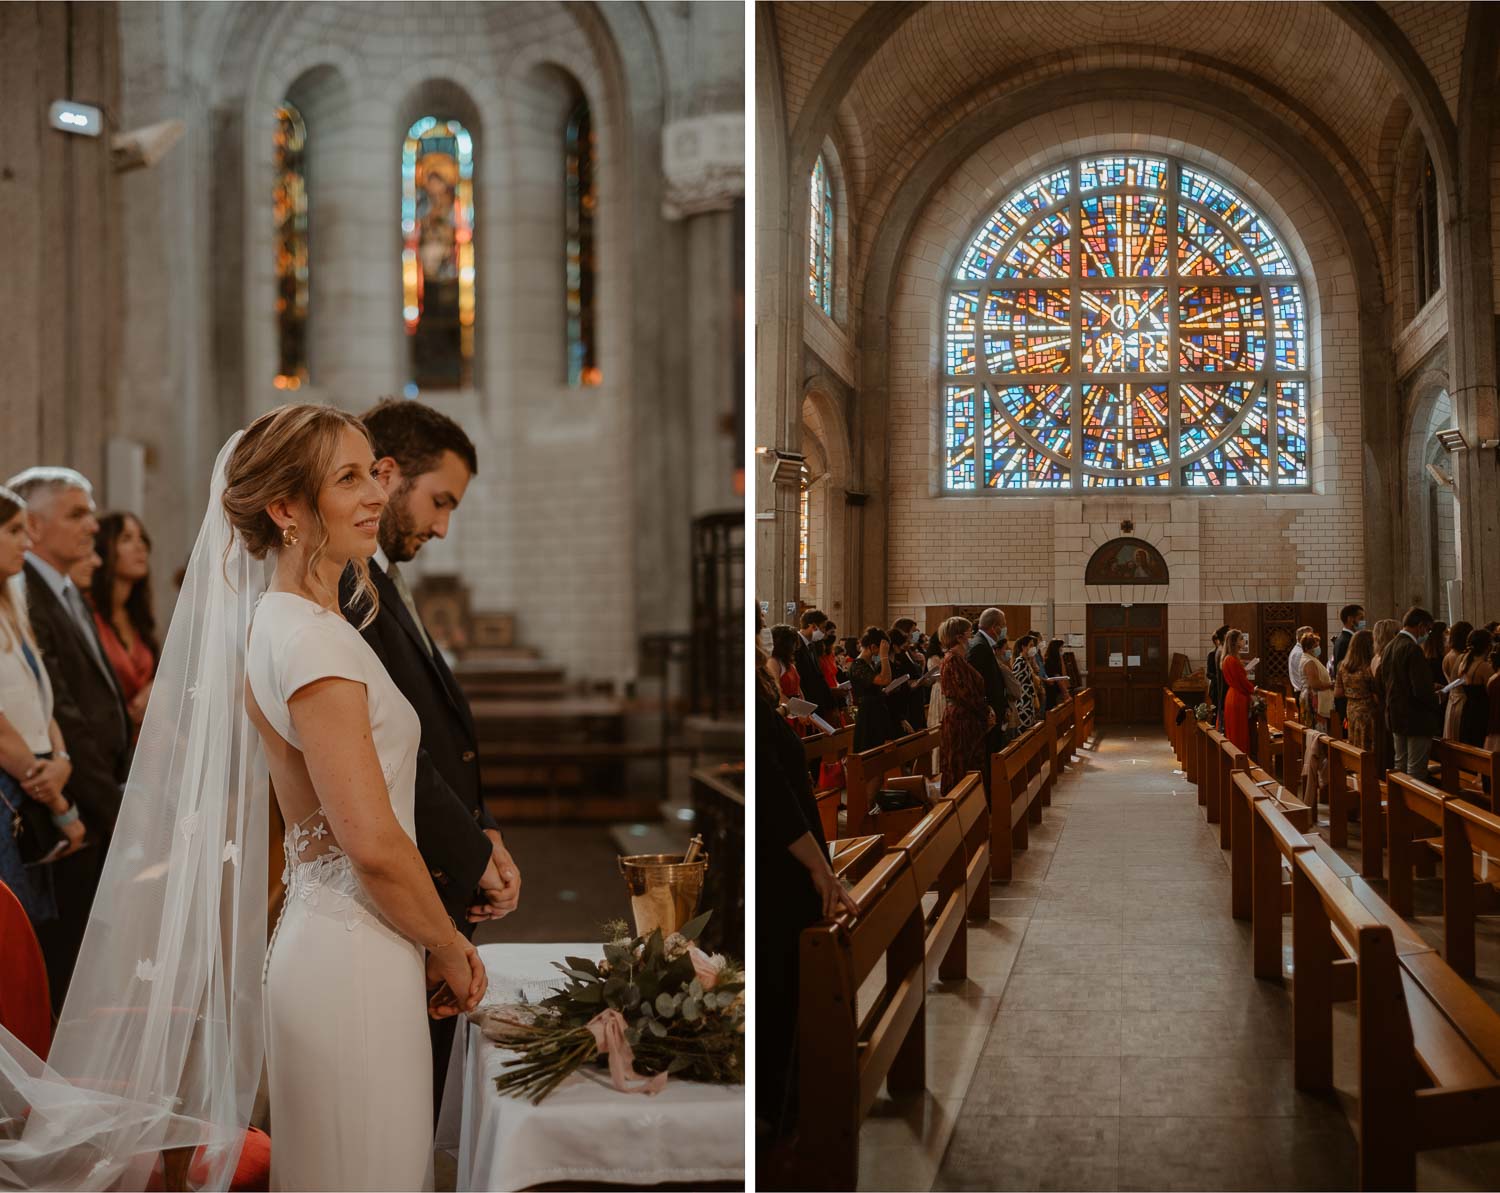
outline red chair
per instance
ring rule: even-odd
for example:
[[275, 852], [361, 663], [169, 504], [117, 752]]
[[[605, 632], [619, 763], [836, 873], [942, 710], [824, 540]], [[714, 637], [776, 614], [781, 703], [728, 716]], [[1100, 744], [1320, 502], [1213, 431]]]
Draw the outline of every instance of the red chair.
[[[265, 1193], [269, 1188], [270, 1154], [270, 1137], [258, 1129], [251, 1127], [246, 1130], [243, 1146], [229, 1187], [232, 1193]], [[199, 1188], [209, 1175], [200, 1150], [194, 1154], [183, 1188]], [[148, 1193], [159, 1193], [167, 1187], [163, 1179], [162, 1164], [158, 1163], [148, 1184]]]
[[9, 887], [0, 881], [0, 974], [6, 975], [0, 985], [0, 1024], [43, 1060], [47, 1057], [52, 1037], [52, 1023], [49, 987], [43, 956], [34, 930], [20, 901]]

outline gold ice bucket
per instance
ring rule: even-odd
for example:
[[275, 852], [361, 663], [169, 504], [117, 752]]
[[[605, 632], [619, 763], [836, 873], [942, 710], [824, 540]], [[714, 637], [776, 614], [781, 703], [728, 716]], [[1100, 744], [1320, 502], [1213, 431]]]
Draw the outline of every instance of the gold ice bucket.
[[664, 938], [677, 931], [693, 917], [701, 894], [708, 863], [708, 854], [700, 852], [692, 862], [684, 862], [682, 854], [656, 854], [621, 856], [617, 862], [629, 892], [637, 936], [644, 936], [659, 928]]

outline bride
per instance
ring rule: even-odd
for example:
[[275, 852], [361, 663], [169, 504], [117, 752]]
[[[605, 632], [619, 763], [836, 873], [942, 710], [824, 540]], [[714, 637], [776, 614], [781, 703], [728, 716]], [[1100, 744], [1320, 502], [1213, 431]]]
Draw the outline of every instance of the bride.
[[[225, 445], [216, 465], [212, 498], [183, 583], [77, 970], [46, 1062], [0, 1028], [0, 1187], [144, 1188], [163, 1154], [168, 1184], [190, 1177], [199, 1188], [227, 1188], [265, 1064], [271, 1117], [273, 1189], [431, 1188], [431, 1055], [425, 1019], [471, 1010], [485, 994], [485, 974], [477, 953], [446, 915], [414, 843], [414, 781], [420, 722], [359, 633], [338, 611], [338, 578], [352, 562], [373, 617], [376, 597], [365, 569], [386, 499], [363, 424], [332, 407], [284, 406], [263, 416]], [[285, 819], [286, 902], [269, 944], [265, 932], [268, 785]]]

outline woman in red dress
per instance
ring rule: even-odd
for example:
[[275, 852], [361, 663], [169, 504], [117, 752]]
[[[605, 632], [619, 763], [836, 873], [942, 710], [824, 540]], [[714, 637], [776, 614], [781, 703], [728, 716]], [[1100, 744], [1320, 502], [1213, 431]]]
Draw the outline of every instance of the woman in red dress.
[[945, 621], [939, 629], [939, 640], [946, 651], [940, 668], [939, 681], [945, 706], [940, 729], [941, 791], [948, 794], [970, 771], [978, 770], [984, 777], [988, 789], [988, 755], [986, 747], [986, 734], [993, 720], [993, 713], [987, 701], [983, 677], [967, 659], [968, 642], [974, 628], [966, 618], [954, 617]]
[[1254, 690], [1238, 654], [1245, 635], [1240, 630], [1231, 630], [1227, 636], [1221, 673], [1226, 690], [1224, 723], [1226, 736], [1239, 749], [1248, 752], [1250, 748], [1249, 713]]
[[[789, 625], [781, 624], [772, 627], [772, 651], [765, 663], [766, 670], [776, 680], [782, 703], [789, 698], [802, 699], [801, 679], [794, 662], [798, 636], [796, 630]], [[813, 731], [807, 718], [788, 715], [787, 719], [795, 731], [804, 736]]]
[[89, 596], [102, 646], [116, 676], [136, 732], [142, 722], [154, 677], [158, 651], [149, 576], [151, 542], [138, 518], [128, 513], [108, 513], [100, 517], [95, 550], [101, 562], [90, 583]]

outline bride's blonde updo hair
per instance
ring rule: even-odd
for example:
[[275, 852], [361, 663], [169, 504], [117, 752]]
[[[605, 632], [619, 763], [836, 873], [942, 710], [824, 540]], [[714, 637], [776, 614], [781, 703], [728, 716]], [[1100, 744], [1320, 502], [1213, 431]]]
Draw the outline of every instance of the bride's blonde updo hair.
[[[311, 511], [312, 526], [298, 528], [307, 547], [303, 582], [315, 586], [315, 569], [327, 551], [328, 533], [318, 507], [320, 491], [332, 471], [339, 439], [344, 428], [354, 429], [369, 442], [370, 434], [359, 418], [331, 406], [304, 404], [280, 406], [256, 419], [244, 432], [229, 458], [222, 504], [231, 526], [252, 558], [261, 559], [283, 548], [282, 532], [266, 510], [273, 501], [302, 499]], [[365, 628], [378, 612], [378, 595], [370, 578], [367, 559], [352, 559], [356, 582], [354, 603], [369, 607], [360, 627]]]

